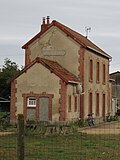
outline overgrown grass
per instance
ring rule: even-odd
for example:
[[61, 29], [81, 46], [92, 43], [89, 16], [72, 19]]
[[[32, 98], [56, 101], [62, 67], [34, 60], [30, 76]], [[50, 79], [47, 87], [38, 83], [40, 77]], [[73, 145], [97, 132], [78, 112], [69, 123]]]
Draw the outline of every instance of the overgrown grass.
[[[109, 158], [111, 160], [120, 160], [120, 135], [90, 135], [78, 133], [74, 134], [62, 135], [43, 136], [37, 135], [29, 135], [25, 136], [25, 160], [105, 160]], [[3, 135], [5, 136], [0, 136], [0, 160], [17, 160], [16, 154], [17, 144], [17, 136], [15, 135]]]
[[6, 116], [11, 113], [9, 112], [0, 112], [0, 117]]

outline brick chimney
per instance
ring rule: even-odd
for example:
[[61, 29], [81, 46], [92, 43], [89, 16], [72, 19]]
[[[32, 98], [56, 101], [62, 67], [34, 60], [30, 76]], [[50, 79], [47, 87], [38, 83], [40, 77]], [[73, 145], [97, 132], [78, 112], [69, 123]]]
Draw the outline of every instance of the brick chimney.
[[[45, 17], [43, 17], [41, 27], [41, 32], [43, 32], [46, 28], [47, 30], [47, 28], [50, 24], [50, 17], [48, 15], [46, 19]], [[46, 20], [47, 18], [47, 23], [46, 24]]]

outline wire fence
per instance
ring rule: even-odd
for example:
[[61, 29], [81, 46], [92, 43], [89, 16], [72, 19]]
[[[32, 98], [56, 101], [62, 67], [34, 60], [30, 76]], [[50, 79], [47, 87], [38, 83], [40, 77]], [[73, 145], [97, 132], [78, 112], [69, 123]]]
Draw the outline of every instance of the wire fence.
[[113, 160], [120, 160], [120, 121], [119, 119], [115, 121], [105, 122], [101, 124], [93, 126], [78, 127], [75, 123], [69, 124], [61, 124], [35, 123], [29, 123], [24, 125], [24, 120], [22, 116], [18, 119], [17, 128], [9, 126], [5, 129], [2, 123], [0, 131], [0, 160], [104, 160], [108, 159]]

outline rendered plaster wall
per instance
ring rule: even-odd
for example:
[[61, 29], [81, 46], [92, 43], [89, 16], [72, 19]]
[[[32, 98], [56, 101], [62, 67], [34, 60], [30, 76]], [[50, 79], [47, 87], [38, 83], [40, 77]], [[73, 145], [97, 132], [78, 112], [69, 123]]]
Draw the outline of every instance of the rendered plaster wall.
[[47, 69], [40, 64], [36, 63], [38, 64], [36, 64], [27, 70], [27, 72], [22, 74], [21, 76], [17, 78], [17, 87], [16, 85], [17, 89], [18, 87], [16, 95], [17, 99], [16, 105], [17, 107], [17, 114], [19, 113], [23, 113], [23, 99], [22, 94], [27, 94], [31, 92], [35, 93], [36, 94], [43, 94], [41, 93], [46, 92], [48, 94], [52, 94], [55, 96], [52, 99], [52, 119], [53, 121], [57, 121], [59, 120], [59, 116], [58, 109], [60, 107], [59, 102], [60, 95], [59, 92], [60, 85], [59, 84], [59, 80], [61, 80]]
[[[31, 53], [30, 57], [31, 61], [35, 59], [37, 57], [39, 57], [54, 60], [52, 61], [56, 61], [60, 64], [65, 68], [74, 74], [78, 76], [79, 72], [78, 70], [79, 62], [78, 64], [79, 54], [78, 54], [80, 46], [68, 36], [56, 27], [52, 27], [38, 39], [29, 46]], [[73, 66], [75, 67], [72, 67]]]
[[[78, 119], [79, 117], [79, 106], [78, 102], [77, 100], [77, 103], [77, 111], [76, 113], [74, 109], [75, 105], [75, 96], [77, 96], [77, 99], [78, 101], [78, 99], [78, 95], [77, 94], [73, 94], [73, 86], [72, 85], [68, 85], [67, 96], [67, 117], [66, 117], [68, 121], [71, 120], [69, 121], [73, 120], [73, 121]], [[69, 107], [69, 103], [68, 100], [69, 102], [68, 97], [71, 96], [71, 109], [70, 113], [68, 108]]]
[[[84, 108], [85, 114], [85, 116], [86, 118], [89, 111], [88, 107], [89, 105], [89, 93], [91, 92], [93, 96], [92, 105], [92, 110], [94, 114], [95, 117], [96, 115], [96, 94], [98, 91], [99, 95], [99, 116], [98, 118], [102, 116], [102, 98], [103, 92], [106, 96], [105, 97], [105, 111], [107, 114], [108, 110], [108, 104], [111, 105], [107, 102], [110, 101], [108, 93], [109, 94], [109, 63], [108, 59], [107, 59], [103, 57], [86, 50], [85, 54], [84, 65], [85, 66], [84, 71], [85, 75], [84, 80], [84, 88], [85, 92], [84, 96], [85, 96], [84, 100], [84, 104], [85, 110]], [[89, 71], [90, 63], [90, 59], [94, 60], [93, 61], [93, 80], [91, 83], [89, 80]], [[100, 80], [98, 84], [96, 81], [96, 65], [97, 61], [99, 61], [100, 67]], [[103, 83], [103, 64], [105, 64], [106, 74], [106, 81], [104, 85]]]

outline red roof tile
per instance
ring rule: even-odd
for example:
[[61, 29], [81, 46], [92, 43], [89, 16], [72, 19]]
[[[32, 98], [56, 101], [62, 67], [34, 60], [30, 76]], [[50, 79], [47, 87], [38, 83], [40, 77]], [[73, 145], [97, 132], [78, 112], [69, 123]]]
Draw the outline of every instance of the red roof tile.
[[29, 41], [23, 46], [22, 47], [24, 50], [29, 45], [35, 40], [38, 38], [50, 28], [53, 26], [56, 26], [57, 27], [73, 39], [78, 43], [85, 47], [86, 48], [97, 52], [109, 58], [111, 58], [111, 56], [110, 56], [105, 52], [93, 43], [87, 38], [77, 32], [62, 24], [54, 20], [53, 20], [51, 24], [42, 32], [40, 32], [36, 35]]
[[65, 82], [68, 83], [72, 81], [73, 82], [80, 82], [79, 78], [78, 78], [73, 74], [71, 73], [56, 62], [49, 60], [37, 57], [37, 58], [30, 63], [31, 64], [26, 67], [15, 77], [13, 78], [15, 79], [25, 72], [30, 68], [36, 63], [40, 63], [41, 64], [52, 72]]
[[49, 60], [45, 59], [41, 58], [43, 59], [40, 59], [40, 64], [41, 62], [44, 66], [52, 71], [53, 71], [53, 73], [57, 75], [57, 76], [63, 80], [68, 83], [69, 81], [80, 82], [79, 78], [78, 78], [73, 74], [69, 72], [69, 71], [64, 68], [59, 64], [56, 62]]

